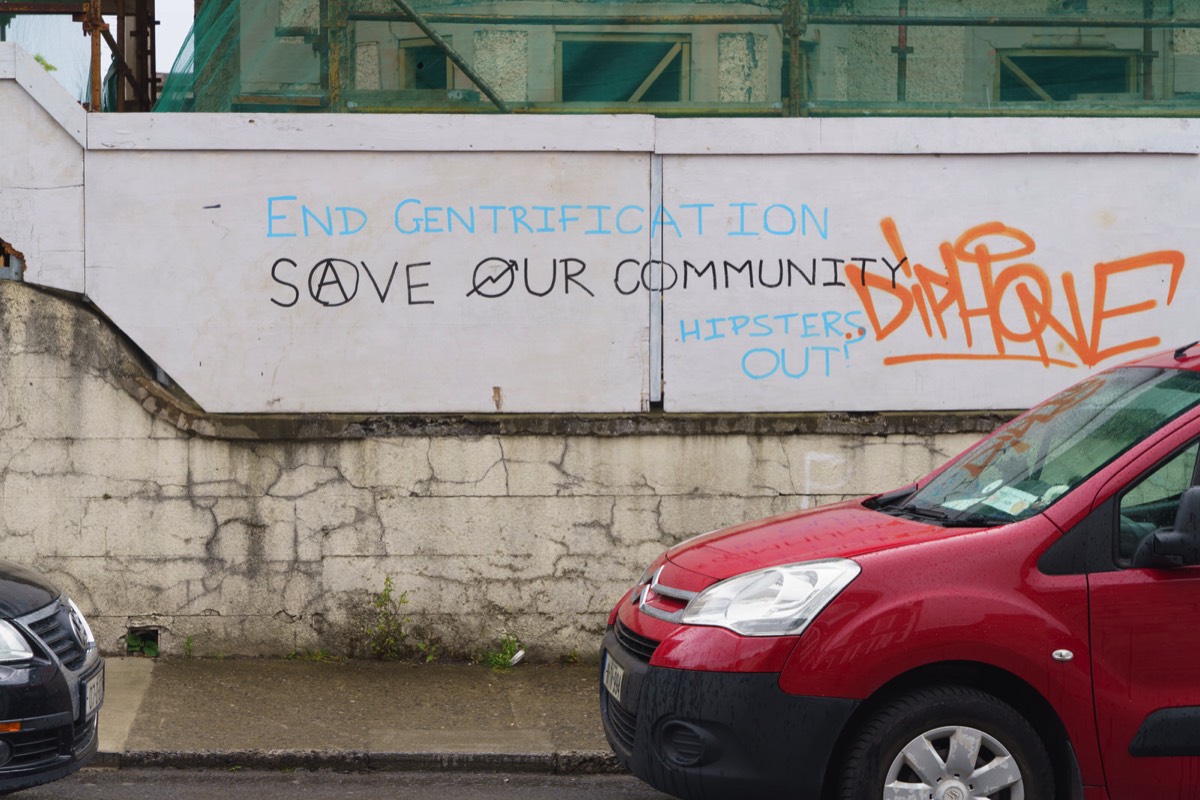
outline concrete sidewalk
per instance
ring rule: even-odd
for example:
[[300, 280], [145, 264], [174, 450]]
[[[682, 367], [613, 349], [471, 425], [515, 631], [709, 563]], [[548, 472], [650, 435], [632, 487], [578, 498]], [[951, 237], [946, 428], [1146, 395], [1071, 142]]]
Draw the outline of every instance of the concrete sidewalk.
[[413, 665], [368, 661], [320, 662], [258, 659], [178, 659], [110, 658], [106, 660], [106, 696], [100, 718], [100, 766], [208, 766], [258, 768], [319, 767], [346, 769], [496, 769], [555, 772], [607, 772], [619, 770], [604, 737], [598, 713], [598, 677], [595, 665], [566, 666], [521, 664], [504, 673], [473, 665]]

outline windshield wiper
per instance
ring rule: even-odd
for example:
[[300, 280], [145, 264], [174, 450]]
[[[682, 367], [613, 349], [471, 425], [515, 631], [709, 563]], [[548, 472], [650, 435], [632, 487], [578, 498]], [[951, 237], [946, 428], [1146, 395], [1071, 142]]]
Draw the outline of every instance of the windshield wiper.
[[947, 527], [993, 527], [1005, 524], [1004, 520], [1000, 520], [978, 513], [970, 513], [947, 519], [946, 524]]
[[898, 514], [921, 520], [929, 520], [943, 524], [949, 521], [949, 517], [945, 512], [938, 509], [921, 507], [911, 504], [906, 504], [895, 509]]
[[910, 497], [916, 491], [917, 485], [913, 484], [902, 488], [884, 493], [868, 499], [865, 503], [866, 506], [874, 510], [886, 510], [889, 512], [895, 509], [896, 506]]
[[915, 519], [931, 521], [943, 527], [993, 527], [1004, 523], [1002, 521], [977, 513], [969, 513], [953, 516], [942, 510], [935, 508], [925, 508], [909, 504], [901, 506], [895, 509], [896, 513]]

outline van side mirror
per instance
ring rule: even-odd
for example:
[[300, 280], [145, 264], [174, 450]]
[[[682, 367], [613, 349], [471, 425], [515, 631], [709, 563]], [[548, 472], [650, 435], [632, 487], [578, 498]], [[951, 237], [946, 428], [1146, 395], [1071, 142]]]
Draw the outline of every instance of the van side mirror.
[[1190, 533], [1194, 535], [1200, 534], [1200, 486], [1194, 486], [1187, 489], [1182, 495], [1177, 512], [1173, 531], [1181, 533]]
[[1188, 565], [1200, 564], [1200, 485], [1186, 489], [1181, 498], [1172, 530], [1159, 530], [1143, 538], [1132, 559], [1132, 567], [1137, 568], [1170, 568]]

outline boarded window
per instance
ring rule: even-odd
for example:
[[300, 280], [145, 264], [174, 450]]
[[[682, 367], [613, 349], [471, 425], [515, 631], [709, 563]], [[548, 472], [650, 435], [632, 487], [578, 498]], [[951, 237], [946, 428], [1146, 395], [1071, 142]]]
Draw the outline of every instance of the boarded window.
[[594, 34], [560, 34], [557, 41], [559, 72], [559, 100], [567, 102], [681, 102], [689, 99], [690, 40], [687, 36], [664, 35], [635, 36]]
[[997, 52], [998, 95], [1002, 102], [1050, 102], [1125, 97], [1136, 91], [1137, 81], [1136, 54], [1128, 51], [1098, 50], [1019, 50]]
[[449, 82], [451, 74], [447, 57], [444, 51], [428, 39], [407, 40], [400, 44], [401, 54], [400, 62], [401, 74], [400, 86], [406, 89], [429, 90], [445, 90], [452, 87]]

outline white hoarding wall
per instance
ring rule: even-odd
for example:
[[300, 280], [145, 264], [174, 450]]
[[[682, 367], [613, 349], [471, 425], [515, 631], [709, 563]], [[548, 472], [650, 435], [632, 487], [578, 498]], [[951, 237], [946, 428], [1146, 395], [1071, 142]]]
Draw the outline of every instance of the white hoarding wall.
[[88, 295], [210, 412], [627, 412], [645, 408], [650, 394], [650, 306], [661, 294], [664, 407], [670, 412], [1024, 408], [1093, 370], [1200, 335], [1193, 319], [1200, 282], [1187, 260], [1197, 247], [1195, 157], [1164, 154], [763, 154], [662, 156], [660, 191], [652, 192], [650, 153], [142, 152], [91, 152], [88, 164]]
[[5, 109], [0, 130], [0, 220], [0, 238], [19, 254], [29, 280], [51, 288], [81, 292], [84, 278], [83, 201], [84, 145], [85, 113], [33, 57], [11, 45], [0, 43], [0, 109]]
[[91, 152], [88, 167], [88, 295], [209, 412], [629, 412], [646, 407], [648, 301], [614, 291], [612, 271], [623, 259], [645, 260], [648, 250], [649, 159], [648, 153], [178, 152]]
[[677, 411], [765, 411], [1025, 408], [1088, 373], [1157, 348], [1174, 347], [1200, 337], [1196, 316], [1200, 277], [1193, 265], [1200, 239], [1194, 208], [1200, 192], [1195, 157], [1163, 154], [1003, 155], [708, 155], [663, 157], [663, 207], [669, 218], [655, 233], [661, 235], [666, 409]]
[[999, 409], [1025, 407], [1094, 370], [1197, 338], [1199, 141], [1190, 120], [928, 119], [660, 120], [642, 116], [264, 115], [204, 114], [84, 115], [25, 53], [0, 45], [0, 87], [11, 143], [24, 156], [0, 166], [0, 237], [24, 256], [26, 281], [84, 293], [207, 411], [273, 413], [637, 412], [661, 398], [667, 412], [750, 412]]

